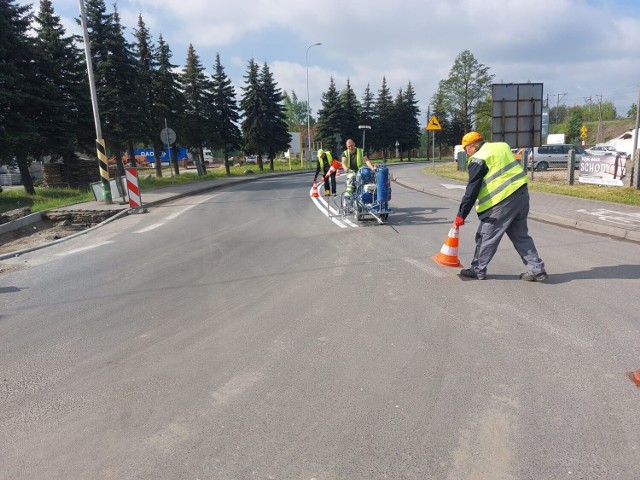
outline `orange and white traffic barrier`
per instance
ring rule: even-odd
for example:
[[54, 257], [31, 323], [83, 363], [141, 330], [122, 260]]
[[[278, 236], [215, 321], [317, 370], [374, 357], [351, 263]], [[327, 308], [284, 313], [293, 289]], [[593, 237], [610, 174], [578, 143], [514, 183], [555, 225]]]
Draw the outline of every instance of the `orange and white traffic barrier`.
[[452, 225], [448, 234], [440, 251], [437, 255], [432, 257], [432, 259], [442, 266], [453, 267], [462, 267], [462, 265], [459, 261], [458, 256], [459, 232], [459, 227]]
[[133, 167], [127, 167], [125, 170], [127, 189], [127, 196], [128, 194], [130, 208], [140, 208], [142, 203], [141, 198], [138, 182], [137, 168]]

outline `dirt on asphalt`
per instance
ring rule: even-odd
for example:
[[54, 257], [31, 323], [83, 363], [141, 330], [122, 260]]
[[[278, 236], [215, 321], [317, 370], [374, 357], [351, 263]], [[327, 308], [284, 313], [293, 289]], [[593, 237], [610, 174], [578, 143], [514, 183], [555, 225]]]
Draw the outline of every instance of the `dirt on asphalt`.
[[[43, 215], [42, 220], [0, 235], [0, 255], [35, 248], [91, 228], [117, 213], [117, 211], [50, 211]], [[8, 267], [0, 262], [0, 274], [5, 273]]]

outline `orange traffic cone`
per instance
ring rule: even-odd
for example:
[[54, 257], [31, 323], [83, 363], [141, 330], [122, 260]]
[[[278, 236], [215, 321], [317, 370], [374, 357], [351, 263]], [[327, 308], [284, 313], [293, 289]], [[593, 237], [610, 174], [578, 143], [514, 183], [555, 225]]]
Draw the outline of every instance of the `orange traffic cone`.
[[638, 370], [633, 371], [635, 372], [625, 372], [627, 377], [639, 388], [640, 388], [640, 369]]
[[319, 194], [316, 181], [314, 178], [311, 194], [312, 197], [319, 197]]
[[463, 267], [458, 258], [459, 227], [452, 225], [448, 234], [440, 251], [437, 255], [431, 258], [442, 266], [453, 267]]

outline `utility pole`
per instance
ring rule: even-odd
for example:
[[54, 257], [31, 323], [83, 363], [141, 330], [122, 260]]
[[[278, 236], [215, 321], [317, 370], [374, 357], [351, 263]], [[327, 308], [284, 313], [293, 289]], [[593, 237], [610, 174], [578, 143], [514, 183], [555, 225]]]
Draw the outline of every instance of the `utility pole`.
[[80, 13], [81, 17], [80, 19], [83, 30], [83, 36], [85, 47], [85, 53], [88, 75], [88, 79], [94, 116], [94, 121], [96, 133], [96, 147], [103, 192], [103, 199], [105, 204], [113, 204], [111, 192], [105, 140], [102, 137], [101, 124], [97, 99], [97, 95], [94, 78], [90, 45], [84, 4], [84, 0], [79, 0]]
[[600, 143], [601, 121], [602, 123], [602, 95], [596, 95], [597, 98], [598, 96], [598, 125], [596, 137], [596, 144]]
[[587, 103], [588, 107], [589, 114], [591, 114], [592, 99], [591, 95], [590, 97], [584, 97], [584, 101]]
[[636, 183], [636, 189], [640, 189], [640, 156], [638, 150], [638, 141], [640, 118], [640, 90], [636, 107], [636, 111], [635, 130], [633, 133], [633, 147], [631, 159], [633, 163], [635, 169]]
[[560, 123], [559, 122], [559, 108], [560, 100], [566, 96], [567, 94], [568, 93], [564, 93], [560, 94], [556, 94], [557, 96], [556, 115], [556, 124]]

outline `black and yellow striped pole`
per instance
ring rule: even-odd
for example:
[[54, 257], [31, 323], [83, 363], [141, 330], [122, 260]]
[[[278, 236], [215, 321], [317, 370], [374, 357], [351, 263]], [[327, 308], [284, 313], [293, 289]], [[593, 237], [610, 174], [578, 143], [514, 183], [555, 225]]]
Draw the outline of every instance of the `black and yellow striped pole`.
[[101, 178], [104, 196], [104, 200], [105, 204], [112, 204], [112, 198], [110, 188], [110, 182], [108, 166], [108, 158], [106, 152], [105, 141], [101, 138], [96, 138], [96, 145], [99, 167]]
[[104, 138], [102, 138], [100, 118], [92, 66], [91, 52], [87, 27], [84, 0], [79, 1], [85, 48], [85, 52], [90, 90], [91, 95], [96, 133], [96, 145], [100, 174], [102, 182], [104, 204], [112, 204], [112, 198], [110, 188], [110, 183], [106, 150]]

